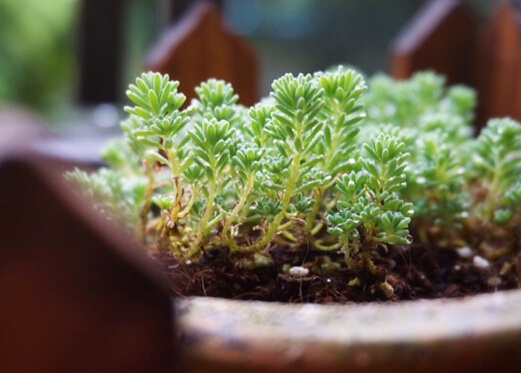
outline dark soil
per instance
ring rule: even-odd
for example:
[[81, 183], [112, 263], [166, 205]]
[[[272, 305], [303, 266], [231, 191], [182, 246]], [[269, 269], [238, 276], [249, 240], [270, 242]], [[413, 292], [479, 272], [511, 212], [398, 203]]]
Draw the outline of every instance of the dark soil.
[[[275, 265], [249, 269], [239, 268], [230, 262], [226, 248], [217, 247], [206, 253], [198, 263], [180, 263], [168, 252], [157, 253], [155, 257], [161, 264], [170, 284], [173, 294], [179, 296], [205, 296], [235, 299], [289, 302], [312, 302], [316, 303], [343, 302], [397, 301], [404, 300], [459, 297], [520, 287], [519, 271], [521, 256], [512, 255], [489, 261], [488, 268], [475, 265], [473, 256], [466, 258], [461, 256], [454, 250], [427, 250], [421, 247], [414, 247], [406, 249], [392, 248], [386, 254], [383, 249], [374, 253], [372, 259], [377, 266], [385, 270], [387, 282], [393, 286], [394, 294], [389, 300], [377, 286], [382, 280], [364, 270], [347, 270], [345, 267], [326, 273], [318, 269], [325, 258], [324, 252], [307, 252], [305, 256], [279, 249], [271, 252]], [[283, 272], [283, 263], [288, 263], [292, 266], [303, 266], [309, 269], [309, 275], [299, 278]], [[347, 284], [352, 280], [357, 278], [359, 285]], [[333, 260], [341, 264], [341, 257], [333, 256]]]

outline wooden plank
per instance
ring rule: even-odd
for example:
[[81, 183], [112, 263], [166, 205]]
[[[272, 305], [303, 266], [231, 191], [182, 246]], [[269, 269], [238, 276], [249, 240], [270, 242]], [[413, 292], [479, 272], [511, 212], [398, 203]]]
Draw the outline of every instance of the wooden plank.
[[4, 156], [0, 161], [0, 224], [2, 232], [0, 246], [0, 372], [5, 373], [41, 372], [45, 373], [92, 372], [131, 373], [176, 371], [173, 359], [175, 355], [171, 299], [163, 283], [137, 249], [111, 225], [101, 219], [63, 183], [61, 175], [55, 173], [53, 165], [42, 159], [36, 160], [26, 156], [8, 157]]
[[404, 28], [392, 43], [392, 64], [391, 71], [393, 76], [400, 79], [407, 78], [416, 71], [428, 69], [432, 69], [445, 75], [449, 84], [462, 83], [475, 85], [475, 73], [474, 68], [477, 57], [480, 34], [477, 22], [463, 0], [431, 0], [424, 6]]
[[517, 2], [503, 0], [496, 8], [488, 24], [485, 34], [485, 41], [483, 69], [484, 79], [482, 91], [484, 106], [482, 110], [485, 117], [498, 117], [509, 116], [517, 120], [521, 120], [521, 6]]
[[257, 59], [253, 51], [242, 38], [227, 29], [217, 8], [212, 4], [205, 2], [199, 2], [184, 16], [182, 20], [165, 32], [149, 54], [146, 65], [146, 70], [156, 71], [169, 74], [172, 79], [179, 80], [181, 84], [179, 89], [188, 97], [188, 101], [195, 96], [194, 87], [209, 78], [223, 79], [231, 83], [240, 97], [240, 102], [245, 105], [252, 105], [257, 101], [258, 97], [257, 85], [258, 71]]

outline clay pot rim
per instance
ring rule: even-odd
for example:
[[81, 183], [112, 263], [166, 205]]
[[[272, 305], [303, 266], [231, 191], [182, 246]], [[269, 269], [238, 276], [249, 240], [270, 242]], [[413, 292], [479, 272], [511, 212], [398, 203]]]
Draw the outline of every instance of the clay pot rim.
[[[448, 372], [458, 359], [471, 354], [476, 367], [481, 366], [480, 359], [493, 366], [494, 349], [506, 346], [521, 346], [521, 290], [513, 290], [456, 299], [421, 300], [390, 303], [317, 305], [313, 304], [289, 304], [230, 300], [194, 297], [176, 302], [183, 352], [189, 363], [218, 370], [239, 371], [247, 366], [249, 372], [264, 371], [284, 371], [289, 367], [298, 368], [300, 372], [326, 371], [326, 367], [335, 371], [361, 371], [393, 367], [398, 360], [409, 362], [407, 366], [423, 366], [422, 361], [437, 362], [436, 369], [440, 368], [440, 364], [449, 364], [444, 370]], [[438, 360], [452, 353], [453, 361], [443, 361]], [[515, 347], [519, 353], [521, 347]]]

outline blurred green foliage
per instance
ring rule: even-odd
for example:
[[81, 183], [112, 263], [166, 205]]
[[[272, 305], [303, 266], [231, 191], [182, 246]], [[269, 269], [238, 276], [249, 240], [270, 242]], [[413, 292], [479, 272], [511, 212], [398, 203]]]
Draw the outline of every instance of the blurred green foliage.
[[72, 24], [77, 1], [73, 0], [0, 0], [0, 102], [15, 102], [22, 103], [40, 111], [48, 108], [59, 99], [60, 95], [71, 81], [73, 61], [73, 39]]

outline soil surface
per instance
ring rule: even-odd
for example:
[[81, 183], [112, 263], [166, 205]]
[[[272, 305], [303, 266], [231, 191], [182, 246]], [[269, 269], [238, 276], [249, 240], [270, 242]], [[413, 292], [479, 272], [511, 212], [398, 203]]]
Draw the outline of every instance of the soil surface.
[[[290, 302], [311, 302], [315, 303], [389, 301], [459, 297], [520, 287], [520, 272], [521, 255], [512, 255], [493, 260], [487, 260], [464, 250], [429, 250], [414, 246], [406, 249], [390, 247], [386, 253], [383, 249], [376, 250], [372, 257], [375, 264], [383, 270], [380, 278], [363, 270], [348, 270], [344, 267], [329, 271], [320, 270], [322, 262], [333, 260], [338, 263], [342, 262], [341, 255], [326, 258], [323, 252], [295, 253], [279, 249], [270, 252], [274, 261], [273, 265], [251, 269], [239, 268], [228, 259], [227, 248], [218, 247], [206, 252], [199, 262], [180, 263], [168, 252], [154, 253], [168, 279], [173, 295], [182, 296], [205, 296], [235, 299]], [[310, 270], [307, 275], [300, 277], [288, 273], [287, 266], [302, 266]], [[394, 294], [388, 299], [378, 285], [384, 277], [394, 289]]]

